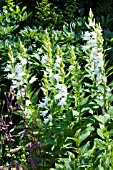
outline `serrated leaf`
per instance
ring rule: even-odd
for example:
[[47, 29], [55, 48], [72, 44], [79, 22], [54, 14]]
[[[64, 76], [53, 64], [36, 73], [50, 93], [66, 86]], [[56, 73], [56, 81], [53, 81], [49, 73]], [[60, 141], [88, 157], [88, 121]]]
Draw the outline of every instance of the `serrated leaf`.
[[97, 129], [97, 133], [102, 139], [106, 139], [105, 138], [103, 134], [102, 129], [97, 128], [99, 129]]
[[100, 151], [101, 150], [105, 150], [106, 148], [106, 142], [105, 142], [100, 139], [95, 138], [94, 140], [96, 144]]
[[84, 155], [90, 148], [90, 141], [88, 141], [81, 149], [81, 155]]

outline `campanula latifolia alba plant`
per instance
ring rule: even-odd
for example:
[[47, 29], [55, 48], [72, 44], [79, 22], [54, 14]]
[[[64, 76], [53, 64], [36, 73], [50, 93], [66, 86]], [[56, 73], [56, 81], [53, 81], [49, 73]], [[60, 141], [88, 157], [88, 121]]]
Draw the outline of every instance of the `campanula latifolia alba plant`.
[[[44, 118], [48, 112], [47, 109], [48, 110], [50, 111], [54, 106], [54, 105], [56, 102], [58, 106], [61, 106], [66, 105], [67, 91], [67, 89], [64, 83], [65, 74], [64, 69], [64, 64], [62, 60], [62, 50], [57, 46], [56, 56], [55, 60], [52, 55], [52, 51], [51, 44], [48, 32], [47, 33], [47, 29], [45, 32], [45, 38], [44, 42], [45, 48], [47, 52], [48, 53], [43, 56], [42, 57], [42, 64], [44, 64], [45, 68], [44, 72], [43, 85], [42, 89], [45, 96], [42, 103], [41, 101], [38, 106], [39, 106], [41, 114]], [[52, 116], [50, 113], [48, 116], [48, 120], [47, 117], [44, 121], [46, 124], [49, 120], [52, 121]], [[52, 108], [48, 108], [49, 105]], [[43, 110], [45, 107], [47, 110]], [[52, 100], [51, 99], [51, 98], [52, 97]]]
[[[93, 14], [91, 10], [90, 10], [88, 19], [89, 23], [87, 24], [88, 30], [83, 33], [83, 42], [87, 44], [81, 46], [84, 54], [84, 59], [86, 60], [86, 64], [83, 70], [80, 67], [80, 65], [75, 57], [76, 51], [74, 53], [73, 46], [70, 50], [71, 59], [69, 61], [70, 66], [69, 67], [69, 71], [67, 74], [63, 74], [65, 77], [63, 78], [65, 86], [67, 87], [67, 99], [65, 105], [59, 106], [64, 109], [59, 109], [61, 116], [63, 112], [63, 121], [69, 121], [70, 115], [72, 116], [70, 127], [70, 133], [71, 137], [65, 135], [64, 146], [67, 150], [71, 147], [76, 156], [77, 155], [76, 159], [74, 156], [74, 162], [69, 159], [63, 158], [59, 158], [55, 169], [63, 169], [64, 167], [67, 169], [73, 169], [72, 166], [76, 169], [84, 168], [87, 169], [93, 168], [100, 169], [109, 169], [109, 166], [112, 170], [112, 163], [111, 156], [113, 152], [111, 145], [113, 144], [111, 135], [112, 135], [112, 129], [109, 125], [112, 121], [112, 116], [110, 116], [112, 106], [110, 106], [112, 99], [112, 94], [108, 84], [107, 83], [107, 73], [105, 70], [106, 65], [105, 60], [105, 52], [103, 47], [103, 43], [102, 30], [99, 24], [96, 24], [93, 18]], [[64, 62], [63, 67], [64, 73], [66, 72], [65, 62], [62, 56], [59, 60]], [[72, 143], [68, 143], [69, 140], [75, 141], [74, 142], [75, 147], [73, 147]], [[51, 102], [54, 101], [53, 95], [49, 96], [53, 99], [47, 99]], [[66, 162], [66, 166], [61, 165], [62, 162]], [[53, 125], [54, 123], [55, 115], [52, 121]], [[71, 128], [74, 131], [71, 135]], [[48, 78], [48, 82], [50, 78], [48, 75], [47, 80]], [[54, 88], [58, 87], [54, 85]], [[53, 111], [51, 114], [54, 115]], [[56, 109], [58, 106], [56, 104]], [[71, 114], [69, 113], [71, 109]], [[111, 129], [109, 132], [109, 127]], [[71, 90], [69, 87], [70, 84]], [[73, 101], [72, 99], [76, 99]]]
[[[43, 32], [41, 44], [37, 50], [33, 51], [33, 55], [28, 54], [28, 51], [21, 40], [18, 46], [19, 50], [15, 56], [12, 45], [9, 46], [8, 51], [9, 59], [6, 66], [5, 71], [9, 71], [7, 77], [12, 80], [11, 91], [16, 94], [16, 96], [20, 104], [21, 111], [20, 112], [24, 120], [22, 125], [23, 131], [18, 134], [20, 138], [19, 146], [22, 150], [24, 154], [24, 159], [22, 162], [28, 167], [35, 169], [39, 168], [40, 169], [78, 169], [76, 170], [85, 169], [113, 169], [112, 160], [113, 151], [112, 144], [113, 146], [112, 138], [113, 134], [112, 121], [113, 117], [112, 110], [113, 109], [112, 104], [113, 99], [111, 91], [112, 89], [112, 83], [108, 85], [107, 78], [110, 69], [106, 69], [104, 43], [101, 26], [95, 23], [91, 9], [89, 13], [88, 23], [86, 23], [86, 29], [79, 38], [81, 44], [76, 44], [72, 45], [71, 41], [71, 37], [73, 38], [74, 34], [73, 30], [57, 31], [51, 31], [47, 29]], [[33, 64], [40, 65], [42, 74], [40, 91], [42, 96], [37, 96], [37, 102], [32, 102], [33, 96], [31, 93], [31, 85], [37, 81], [38, 77], [30, 72]], [[21, 158], [18, 159], [21, 163]]]
[[[85, 76], [92, 80], [93, 86], [95, 86], [97, 88], [97, 92], [96, 94], [97, 98], [103, 100], [104, 98], [104, 108], [106, 111], [107, 99], [107, 91], [109, 92], [110, 90], [108, 86], [107, 88], [107, 76], [105, 72], [105, 53], [103, 47], [103, 40], [104, 42], [102, 35], [102, 30], [99, 24], [95, 24], [95, 20], [93, 18], [93, 14], [91, 10], [90, 9], [89, 18], [89, 22], [88, 29], [89, 27], [91, 31], [86, 31], [83, 36], [83, 40], [86, 41], [86, 44], [82, 46], [83, 51], [85, 52], [86, 56], [83, 57], [86, 57], [87, 64], [85, 65], [86, 71], [89, 74], [85, 75]], [[101, 85], [102, 87], [103, 85], [103, 91], [101, 87], [101, 91], [99, 90]]]
[[[39, 141], [39, 137], [38, 133], [40, 132], [40, 121], [38, 118], [38, 113], [36, 107], [38, 106], [32, 106], [31, 103], [32, 103], [31, 98], [31, 89], [30, 91], [31, 86], [37, 79], [36, 77], [31, 75], [30, 71], [27, 67], [28, 62], [28, 55], [26, 49], [21, 41], [19, 45], [20, 51], [17, 52], [17, 56], [14, 56], [11, 45], [10, 47], [9, 45], [9, 50], [8, 57], [9, 55], [9, 60], [4, 71], [8, 72], [7, 76], [12, 82], [11, 89], [11, 93], [15, 94], [16, 98], [19, 103], [20, 107], [20, 113], [17, 112], [17, 114], [21, 114], [22, 117], [24, 121], [23, 122], [21, 128], [22, 126], [22, 131], [17, 134], [19, 135], [21, 140], [20, 139], [19, 145], [18, 147], [24, 150], [24, 158], [19, 160], [20, 162], [21, 163], [26, 165], [27, 163], [33, 167], [31, 168], [35, 168], [37, 161], [36, 153], [34, 154], [36, 147], [40, 154], [41, 141], [40, 143]], [[33, 145], [33, 150], [32, 154], [27, 147], [27, 146], [32, 145]], [[28, 150], [27, 154], [26, 152], [25, 154], [25, 150]], [[34, 129], [34, 132], [32, 132], [32, 129]], [[37, 127], [37, 122], [38, 124], [38, 130]], [[35, 130], [36, 127], [36, 132]], [[37, 139], [36, 137], [37, 134]], [[34, 121], [35, 119], [35, 123]], [[27, 159], [26, 157], [27, 155]]]

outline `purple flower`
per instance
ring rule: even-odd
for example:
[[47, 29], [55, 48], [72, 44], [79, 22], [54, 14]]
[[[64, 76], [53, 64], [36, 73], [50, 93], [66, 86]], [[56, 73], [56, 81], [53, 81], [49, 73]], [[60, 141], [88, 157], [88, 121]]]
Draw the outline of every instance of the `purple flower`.
[[42, 142], [38, 142], [37, 144], [40, 148], [42, 146]]
[[28, 162], [32, 164], [37, 164], [38, 162], [36, 158], [33, 158], [31, 157], [27, 159]]
[[5, 166], [0, 166], [0, 170], [2, 170], [4, 167]]
[[27, 144], [26, 147], [30, 153], [31, 152], [32, 152], [35, 146], [33, 145], [35, 144]]

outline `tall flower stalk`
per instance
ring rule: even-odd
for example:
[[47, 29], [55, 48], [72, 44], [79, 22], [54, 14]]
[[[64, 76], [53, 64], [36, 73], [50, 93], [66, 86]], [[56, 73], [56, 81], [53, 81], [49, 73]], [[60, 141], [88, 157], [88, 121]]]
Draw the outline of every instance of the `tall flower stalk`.
[[69, 72], [68, 79], [70, 76], [70, 81], [68, 85], [72, 87], [72, 90], [71, 88], [69, 98], [74, 99], [74, 105], [73, 109], [77, 110], [79, 114], [79, 122], [80, 124], [82, 119], [81, 110], [81, 99], [82, 99], [84, 94], [82, 88], [82, 81], [84, 78], [84, 73], [81, 68], [79, 62], [78, 63], [77, 58], [75, 54], [74, 47], [72, 46], [70, 50], [69, 61], [70, 65], [69, 68]]
[[[87, 77], [92, 80], [92, 82], [95, 88], [97, 88], [97, 92], [96, 94], [98, 99], [103, 99], [104, 101], [104, 108], [103, 112], [105, 113], [106, 112], [107, 98], [107, 91], [109, 90], [107, 86], [107, 79], [105, 71], [105, 56], [103, 46], [103, 40], [104, 42], [102, 35], [102, 30], [100, 24], [95, 24], [95, 20], [93, 18], [93, 14], [91, 10], [92, 9], [90, 9], [88, 21], [89, 21], [89, 24], [87, 26], [89, 30], [90, 31], [86, 31], [83, 35], [83, 40], [86, 41], [86, 44], [82, 46], [82, 49], [85, 54], [85, 56], [87, 63], [85, 66], [85, 69], [87, 73], [86, 77]], [[102, 86], [104, 87], [102, 91], [99, 90], [99, 87]]]
[[[6, 66], [5, 72], [6, 71], [8, 71], [9, 72], [7, 76], [12, 82], [11, 89], [11, 93], [15, 93], [13, 94], [15, 95], [17, 100], [19, 103], [21, 111], [21, 114], [24, 120], [23, 119], [22, 128], [23, 128], [21, 132], [18, 133], [19, 136], [20, 134], [22, 141], [18, 144], [23, 145], [23, 141], [27, 142], [27, 134], [30, 138], [31, 136], [31, 141], [33, 144], [38, 142], [36, 141], [39, 140], [40, 126], [39, 124], [39, 129], [36, 128], [38, 120], [38, 114], [34, 108], [31, 104], [31, 94], [30, 89], [29, 91], [31, 85], [37, 78], [34, 76], [31, 77], [31, 75], [29, 71], [29, 69], [27, 69], [27, 64], [28, 62], [27, 57], [27, 53], [26, 49], [22, 43], [21, 41], [20, 43], [20, 51], [18, 52], [16, 56], [15, 57], [11, 47], [10, 45], [9, 47], [9, 51], [8, 56], [9, 54], [9, 60]], [[38, 131], [37, 139], [35, 142], [33, 131], [31, 134], [31, 129], [34, 129], [34, 133], [36, 129], [36, 131]], [[36, 147], [39, 147], [37, 144]], [[24, 148], [26, 147], [24, 146], [23, 146]], [[34, 121], [35, 119], [35, 123]], [[36, 157], [35, 159], [37, 159]], [[36, 110], [36, 107], [35, 108]], [[26, 160], [25, 161], [26, 163]]]
[[49, 111], [50, 104], [49, 91], [49, 87], [52, 82], [51, 76], [52, 74], [53, 63], [52, 52], [51, 44], [48, 32], [49, 31], [45, 30], [45, 37], [43, 46], [46, 52], [42, 57], [41, 62], [42, 64], [45, 68], [43, 76], [42, 89], [44, 96], [44, 97], [41, 102], [40, 100], [38, 106], [39, 107], [40, 115], [43, 116], [44, 120], [45, 125], [46, 124], [50, 121], [52, 121], [52, 116], [50, 113], [47, 117], [47, 115]]
[[44, 47], [44, 48], [46, 51], [45, 55], [43, 55], [41, 61], [42, 65], [44, 65], [45, 69], [44, 68], [43, 80], [42, 84], [43, 84], [42, 90], [45, 97], [44, 97], [41, 102], [40, 100], [38, 105], [41, 114], [39, 115], [43, 116], [44, 120], [45, 125], [46, 124], [50, 121], [51, 123], [52, 119], [52, 113], [54, 112], [55, 106], [53, 105], [56, 105], [56, 108], [59, 107], [66, 105], [67, 93], [67, 89], [64, 83], [65, 79], [64, 64], [63, 60], [62, 55], [63, 54], [61, 49], [58, 45], [56, 49], [56, 53], [55, 57], [53, 57], [52, 50], [52, 48], [48, 32], [47, 33], [47, 29], [45, 32]]

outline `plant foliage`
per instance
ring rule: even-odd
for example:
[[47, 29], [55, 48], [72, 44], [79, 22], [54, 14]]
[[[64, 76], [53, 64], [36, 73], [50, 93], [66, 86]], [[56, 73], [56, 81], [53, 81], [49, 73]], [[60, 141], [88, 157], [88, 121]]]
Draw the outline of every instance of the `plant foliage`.
[[[69, 16], [69, 20], [62, 22], [62, 13], [56, 14], [56, 8], [48, 1], [37, 2], [37, 27], [25, 26], [17, 31], [20, 23], [27, 19], [26, 6], [21, 10], [19, 6], [14, 4], [13, 0], [9, 0], [0, 13], [0, 19], [2, 23], [0, 27], [0, 40], [1, 44], [0, 49], [1, 58], [0, 63], [0, 70], [1, 74], [0, 81], [1, 96], [0, 103], [0, 129], [1, 133], [0, 144], [0, 152], [2, 156], [0, 158], [0, 169], [6, 168], [37, 169], [65, 170], [98, 169], [113, 170], [113, 162], [112, 158], [113, 154], [113, 122], [112, 106], [113, 98], [112, 91], [113, 81], [108, 81], [108, 77], [112, 74], [112, 66], [108, 67], [108, 60], [106, 63], [106, 55], [108, 48], [106, 49], [107, 44], [104, 44], [103, 31], [100, 24], [95, 21], [93, 12], [90, 8], [88, 20], [78, 17], [76, 21], [73, 17], [78, 8], [73, 9], [73, 6], [69, 5], [73, 11], [72, 16], [69, 9], [66, 6], [65, 16]], [[58, 27], [61, 29], [56, 29], [55, 25], [63, 23], [63, 27]], [[77, 5], [76, 0], [72, 4]], [[6, 85], [9, 80], [10, 85]], [[109, 40], [112, 44], [112, 39]]]

